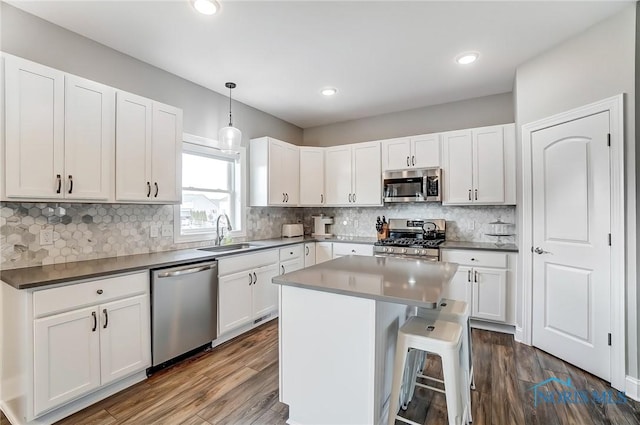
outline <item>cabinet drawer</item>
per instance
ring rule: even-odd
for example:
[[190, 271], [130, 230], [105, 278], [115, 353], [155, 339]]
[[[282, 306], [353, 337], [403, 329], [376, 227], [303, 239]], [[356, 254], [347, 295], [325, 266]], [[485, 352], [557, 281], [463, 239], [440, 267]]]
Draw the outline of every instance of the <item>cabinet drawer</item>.
[[303, 251], [304, 245], [300, 244], [298, 245], [293, 245], [282, 248], [279, 249], [279, 257], [280, 261], [284, 261], [298, 258], [303, 256]]
[[508, 266], [507, 253], [491, 252], [486, 252], [474, 250], [441, 250], [441, 260], [445, 262], [450, 262], [457, 263], [461, 265], [490, 267], [507, 268]]
[[333, 257], [340, 256], [354, 255], [367, 256], [373, 256], [373, 245], [362, 244], [340, 243], [333, 243]]
[[278, 263], [278, 249], [272, 249], [249, 254], [235, 256], [222, 258], [218, 260], [218, 264], [219, 276], [223, 276], [268, 265]]
[[129, 296], [149, 292], [149, 273], [145, 271], [140, 273], [123, 275], [56, 288], [37, 291], [33, 293], [34, 311], [34, 316], [38, 317], [90, 305], [95, 305], [108, 301]]

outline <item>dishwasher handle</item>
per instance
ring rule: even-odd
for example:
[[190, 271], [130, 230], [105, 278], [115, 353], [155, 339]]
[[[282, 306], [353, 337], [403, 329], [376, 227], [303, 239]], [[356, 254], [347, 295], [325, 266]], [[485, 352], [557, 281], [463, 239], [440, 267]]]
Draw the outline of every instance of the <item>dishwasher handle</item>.
[[162, 278], [180, 276], [196, 273], [217, 268], [217, 263], [208, 264], [208, 265], [192, 267], [175, 269], [158, 273], [157, 276], [158, 278]]

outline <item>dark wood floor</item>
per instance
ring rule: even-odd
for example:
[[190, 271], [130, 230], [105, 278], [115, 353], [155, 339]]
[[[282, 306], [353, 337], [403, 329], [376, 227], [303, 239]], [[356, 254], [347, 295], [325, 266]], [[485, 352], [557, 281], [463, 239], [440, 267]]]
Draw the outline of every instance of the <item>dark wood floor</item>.
[[[288, 416], [288, 407], [278, 402], [278, 364], [277, 321], [272, 321], [251, 332], [208, 352], [187, 360], [60, 422], [64, 425], [71, 424], [175, 424], [196, 425], [219, 424], [284, 424]], [[537, 349], [514, 342], [513, 336], [474, 329], [472, 333], [476, 379], [476, 390], [472, 391], [474, 425], [529, 424], [551, 425], [580, 424], [640, 425], [640, 403], [628, 401], [624, 404], [593, 403], [578, 405], [562, 405], [544, 404], [534, 407], [532, 386], [551, 377], [570, 378], [577, 389], [602, 392], [609, 388], [606, 383]], [[421, 424], [447, 424], [445, 395], [418, 388], [413, 401], [403, 415]], [[439, 361], [429, 361], [427, 371], [431, 375], [441, 375]], [[1, 418], [0, 425], [6, 425], [6, 418]]]

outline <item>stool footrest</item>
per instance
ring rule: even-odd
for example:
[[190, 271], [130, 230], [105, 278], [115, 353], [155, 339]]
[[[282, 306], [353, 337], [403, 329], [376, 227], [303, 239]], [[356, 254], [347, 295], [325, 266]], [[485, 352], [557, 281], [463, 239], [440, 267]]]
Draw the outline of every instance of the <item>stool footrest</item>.
[[436, 391], [441, 393], [446, 394], [444, 390], [434, 387], [416, 382], [416, 384], [414, 385], [424, 388], [429, 389], [433, 391]]
[[395, 419], [411, 425], [423, 425], [418, 423], [402, 417], [398, 415], [396, 415]]
[[429, 380], [443, 384], [445, 383], [444, 380], [442, 380], [428, 376], [422, 374], [418, 374], [417, 377], [418, 378]]

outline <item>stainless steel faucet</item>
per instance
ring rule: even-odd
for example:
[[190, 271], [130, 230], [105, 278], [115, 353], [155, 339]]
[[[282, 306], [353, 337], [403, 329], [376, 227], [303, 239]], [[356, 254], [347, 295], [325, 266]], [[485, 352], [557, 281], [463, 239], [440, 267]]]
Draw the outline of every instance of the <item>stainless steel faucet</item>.
[[220, 218], [224, 216], [227, 222], [227, 225], [228, 231], [233, 231], [232, 226], [229, 217], [224, 213], [218, 216], [216, 222], [216, 245], [220, 245], [224, 237], [220, 232]]

